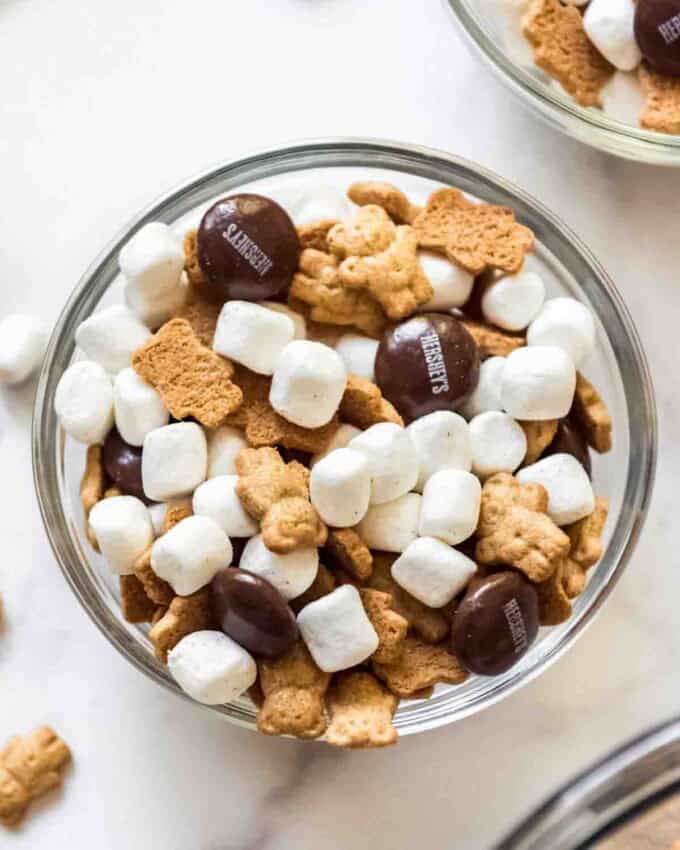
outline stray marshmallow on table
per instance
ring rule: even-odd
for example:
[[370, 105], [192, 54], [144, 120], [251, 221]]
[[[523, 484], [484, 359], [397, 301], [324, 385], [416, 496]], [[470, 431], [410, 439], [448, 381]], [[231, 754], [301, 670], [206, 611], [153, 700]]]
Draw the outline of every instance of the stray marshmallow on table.
[[481, 300], [481, 309], [485, 318], [494, 325], [508, 331], [519, 331], [525, 329], [539, 313], [545, 300], [545, 286], [540, 276], [533, 271], [522, 270], [516, 273], [504, 276], [492, 282], [485, 290]]
[[212, 478], [221, 475], [227, 475], [236, 474], [235, 460], [239, 453], [249, 446], [241, 430], [231, 426], [223, 425], [208, 433], [208, 465], [207, 478]]
[[310, 469], [322, 459], [336, 449], [345, 448], [348, 446], [352, 439], [362, 433], [360, 429], [355, 426], [346, 423], [342, 423], [335, 432], [328, 444], [324, 450], [312, 456], [310, 463]]
[[151, 332], [128, 307], [121, 305], [113, 305], [94, 314], [80, 324], [75, 333], [76, 343], [88, 358], [98, 363], [110, 373], [115, 374], [130, 365], [133, 353], [151, 338]]
[[527, 439], [523, 428], [511, 417], [501, 411], [488, 411], [473, 418], [469, 423], [470, 437], [472, 448], [472, 471], [479, 477], [484, 479], [500, 472], [512, 473], [523, 462], [527, 449]]
[[125, 299], [128, 306], [143, 323], [153, 328], [159, 327], [179, 310], [186, 296], [187, 286], [182, 274], [185, 260], [182, 243], [167, 224], [160, 222], [149, 222], [138, 230], [119, 252], [119, 266], [126, 280]]
[[182, 689], [195, 700], [208, 705], [223, 704], [238, 697], [255, 683], [257, 676], [257, 666], [251, 655], [238, 644], [222, 632], [214, 630], [202, 630], [191, 633], [180, 640], [168, 655], [168, 666], [170, 673]]
[[267, 548], [262, 539], [262, 534], [250, 538], [243, 551], [239, 565], [241, 569], [264, 578], [274, 586], [286, 600], [291, 600], [302, 594], [310, 587], [317, 575], [319, 563], [318, 549], [314, 547], [302, 547], [286, 554], [277, 554]]
[[219, 525], [227, 536], [240, 538], [251, 537], [258, 533], [259, 525], [245, 510], [235, 490], [239, 477], [234, 474], [213, 477], [198, 486], [193, 495], [193, 515], [207, 516]]
[[567, 297], [560, 297], [546, 301], [540, 313], [530, 324], [527, 331], [527, 346], [556, 346], [563, 349], [571, 358], [577, 369], [595, 347], [596, 330], [593, 316], [590, 309], [575, 299]]
[[560, 347], [552, 345], [532, 345], [515, 350], [507, 357], [502, 377], [501, 398], [504, 409], [509, 415], [518, 420], [537, 421], [562, 418], [567, 415], [572, 405], [576, 384], [576, 370], [572, 358]]
[[273, 372], [269, 401], [274, 410], [287, 420], [303, 428], [318, 428], [328, 424], [338, 410], [347, 382], [347, 373], [342, 359], [332, 348], [321, 343], [304, 340], [297, 340], [288, 344], [280, 354]]
[[518, 472], [516, 478], [521, 483], [534, 482], [542, 485], [547, 490], [549, 499], [547, 513], [556, 525], [566, 525], [577, 521], [591, 514], [595, 508], [595, 498], [591, 482], [581, 463], [572, 454], [558, 453], [542, 459]]
[[591, 0], [583, 16], [583, 27], [588, 37], [605, 59], [621, 71], [631, 71], [639, 65], [642, 59], [642, 54], [636, 40], [634, 30], [635, 4], [634, 0]]
[[88, 517], [89, 525], [97, 541], [101, 553], [114, 573], [124, 575], [133, 573], [134, 564], [140, 556], [153, 541], [154, 535], [150, 514], [143, 502], [135, 497], [123, 495], [104, 499], [95, 504]]
[[477, 477], [471, 473], [462, 470], [444, 469], [434, 474], [425, 485], [420, 513], [418, 532], [420, 537], [435, 537], [451, 545], [459, 544], [469, 538], [477, 529], [481, 502], [481, 485]]
[[167, 581], [178, 595], [184, 596], [192, 594], [209, 583], [218, 571], [229, 566], [234, 555], [230, 540], [217, 523], [205, 516], [188, 516], [155, 541], [151, 551], [151, 568], [157, 576]]
[[349, 333], [342, 336], [336, 344], [335, 349], [343, 361], [348, 372], [364, 378], [370, 381], [374, 381], [374, 368], [376, 355], [379, 344], [377, 340], [358, 334]]
[[62, 375], [56, 388], [54, 406], [62, 428], [70, 436], [77, 441], [90, 445], [103, 442], [114, 423], [113, 388], [110, 376], [100, 364], [90, 361], [80, 361], [71, 365]]
[[134, 446], [142, 446], [145, 437], [150, 431], [168, 424], [169, 413], [159, 393], [129, 366], [119, 372], [115, 378], [113, 386], [114, 412], [116, 427], [125, 442]]
[[42, 322], [30, 315], [24, 314], [14, 314], [6, 317], [0, 321], [0, 384], [14, 385], [23, 382], [37, 369], [41, 362], [46, 348], [48, 335], [45, 327]]
[[301, 636], [318, 667], [323, 671], [329, 673], [350, 668], [369, 658], [378, 648], [379, 638], [365, 611], [358, 591], [353, 585], [344, 585], [317, 600], [306, 605], [298, 614], [297, 621]]
[[420, 537], [409, 545], [390, 568], [393, 579], [410, 594], [429, 607], [438, 608], [447, 604], [460, 592], [464, 589], [476, 571], [476, 563], [460, 552], [438, 539], [430, 537]]
[[236, 362], [259, 374], [271, 375], [282, 351], [293, 339], [295, 331], [294, 323], [290, 317], [257, 304], [245, 301], [233, 300], [225, 303], [218, 317], [213, 343], [213, 348], [215, 352]]
[[307, 334], [306, 321], [303, 315], [293, 310], [286, 304], [274, 301], [263, 301], [258, 303], [263, 307], [280, 314], [287, 316], [293, 322], [294, 328], [294, 335], [293, 339], [306, 339]]
[[371, 481], [368, 463], [364, 455], [350, 448], [344, 448], [333, 451], [316, 464], [311, 471], [309, 488], [311, 502], [324, 522], [331, 526], [342, 528], [354, 526], [363, 518], [368, 510], [371, 492]]
[[437, 253], [425, 250], [419, 250], [418, 259], [422, 270], [432, 286], [433, 294], [429, 301], [419, 308], [420, 312], [435, 310], [446, 310], [462, 306], [468, 301], [474, 284], [474, 276], [464, 269]]
[[392, 501], [371, 506], [357, 528], [359, 535], [369, 549], [399, 553], [404, 551], [411, 542], [417, 538], [423, 497], [416, 493], [408, 493]]
[[429, 478], [439, 470], [447, 468], [471, 470], [471, 448], [467, 423], [460, 415], [451, 411], [435, 411], [416, 420], [407, 427], [407, 431], [415, 448], [418, 460], [419, 470], [418, 478], [414, 489], [421, 492]]
[[189, 422], [180, 422], [164, 426], [148, 433], [143, 442], [142, 463], [142, 482], [145, 495], [152, 501], [162, 501], [191, 493], [205, 480], [207, 468], [207, 446], [204, 431], [198, 424]]
[[368, 468], [371, 481], [371, 506], [392, 501], [405, 494], [415, 486], [418, 479], [419, 463], [416, 449], [408, 431], [395, 423], [379, 423], [372, 426], [353, 439], [349, 444], [350, 448], [363, 454], [368, 462]]
[[478, 384], [461, 408], [461, 412], [466, 418], [471, 419], [481, 413], [492, 411], [499, 411], [503, 409], [501, 396], [502, 378], [507, 358], [499, 356], [493, 356], [482, 362], [480, 367]]

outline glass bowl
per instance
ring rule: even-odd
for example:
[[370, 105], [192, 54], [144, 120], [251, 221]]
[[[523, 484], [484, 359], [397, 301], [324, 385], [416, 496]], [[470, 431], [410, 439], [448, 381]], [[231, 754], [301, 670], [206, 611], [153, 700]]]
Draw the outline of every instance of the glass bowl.
[[[116, 258], [122, 245], [138, 227], [149, 220], [163, 220], [184, 232], [214, 197], [237, 190], [266, 192], [287, 205], [308, 187], [335, 184], [344, 188], [354, 179], [387, 179], [397, 183], [416, 200], [426, 198], [434, 187], [450, 183], [484, 201], [510, 206], [536, 234], [536, 250], [526, 261], [543, 274], [550, 295], [571, 294], [589, 303], [599, 320], [596, 356], [585, 371], [604, 394], [615, 421], [615, 449], [608, 455], [594, 458], [594, 476], [598, 491], [610, 498], [611, 514], [606, 533], [606, 552], [568, 622], [544, 631], [518, 665], [496, 678], [471, 677], [463, 686], [439, 686], [431, 699], [402, 702], [394, 723], [404, 735], [455, 721], [493, 704], [532, 679], [560, 656], [596, 614], [621, 574], [633, 549], [648, 506], [656, 456], [656, 425], [652, 386], [642, 347], [630, 317], [612, 281], [586, 247], [557, 217], [520, 189], [472, 163], [438, 151], [372, 140], [333, 139], [304, 142], [253, 153], [219, 166], [192, 179], [148, 207], [118, 235], [88, 269], [66, 304], [52, 335], [37, 390], [33, 429], [33, 460], [36, 489], [45, 527], [62, 571], [85, 610], [109, 641], [142, 672], [184, 697], [163, 666], [155, 659], [144, 628], [123, 621], [118, 602], [117, 582], [85, 537], [78, 490], [84, 463], [84, 447], [64, 437], [52, 408], [58, 379], [75, 357], [74, 331], [99, 305], [122, 299]], [[255, 709], [248, 699], [242, 698], [231, 704], [207, 708], [235, 722], [254, 729]]]
[[597, 108], [580, 106], [538, 67], [519, 63], [504, 46], [501, 15], [493, 14], [491, 8], [485, 8], [484, 0], [444, 0], [473, 52], [483, 57], [500, 78], [523, 102], [552, 127], [600, 150], [640, 162], [662, 165], [680, 166], [680, 136], [650, 131], [609, 117]]

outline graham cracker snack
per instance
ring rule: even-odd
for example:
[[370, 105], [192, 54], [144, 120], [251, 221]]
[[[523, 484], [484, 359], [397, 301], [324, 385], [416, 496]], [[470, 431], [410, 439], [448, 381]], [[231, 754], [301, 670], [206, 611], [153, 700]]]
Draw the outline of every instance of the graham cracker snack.
[[18, 736], [11, 739], [0, 752], [0, 823], [8, 827], [16, 826], [21, 822], [31, 802], [51, 790], [61, 786], [65, 766], [71, 761], [71, 753], [65, 742], [48, 726], [37, 728], [29, 737], [22, 738]]
[[95, 504], [103, 498], [107, 483], [107, 479], [102, 460], [102, 445], [96, 444], [88, 447], [86, 455], [86, 463], [80, 486], [80, 499], [86, 519]]
[[404, 193], [394, 185], [385, 182], [373, 181], [357, 182], [351, 185], [347, 193], [349, 198], [359, 206], [376, 205], [383, 208], [392, 220], [397, 224], [412, 224], [421, 210], [418, 206], [412, 204]]
[[602, 533], [606, 524], [608, 513], [608, 500], [602, 497], [597, 497], [594, 511], [588, 516], [566, 527], [566, 531], [570, 538], [571, 543], [570, 558], [582, 567], [587, 569], [593, 566], [601, 559], [603, 552]]
[[183, 319], [173, 319], [165, 324], [147, 343], [134, 354], [132, 362], [136, 372], [157, 389], [171, 414], [178, 419], [191, 416], [207, 427], [216, 428], [242, 404], [242, 391], [230, 381], [233, 371], [231, 363], [202, 345], [193, 331], [189, 322]]
[[209, 587], [205, 587], [195, 593], [185, 597], [177, 596], [173, 599], [165, 613], [158, 619], [149, 632], [149, 639], [154, 647], [156, 656], [162, 663], [167, 663], [167, 655], [184, 637], [194, 632], [212, 628], [213, 620]]
[[173, 500], [167, 504], [166, 510], [162, 526], [162, 533], [166, 533], [184, 519], [193, 515], [192, 500], [187, 498], [182, 498]]
[[525, 345], [527, 340], [521, 335], [504, 332], [485, 323], [467, 318], [462, 318], [461, 323], [474, 339], [478, 347], [482, 360], [494, 356], [506, 356]]
[[167, 582], [156, 575], [151, 566], [151, 554], [152, 546], [149, 546], [137, 560], [134, 566], [134, 574], [142, 586], [147, 597], [154, 602], [156, 606], [169, 606], [175, 596], [173, 589]]
[[565, 571], [572, 569], [565, 567], [569, 559], [560, 563], [550, 578], [536, 585], [539, 602], [539, 623], [544, 626], [553, 626], [561, 623], [568, 619], [571, 614], [571, 604], [565, 589]]
[[193, 229], [186, 233], [184, 240], [185, 270], [190, 283], [198, 290], [203, 289], [207, 290], [209, 286], [209, 282], [201, 267], [198, 259], [197, 246], [197, 230]]
[[391, 594], [367, 588], [360, 588], [359, 591], [364, 608], [369, 619], [379, 638], [379, 643], [378, 647], [371, 657], [375, 662], [387, 664], [395, 663], [402, 654], [408, 629], [408, 622], [404, 617], [392, 610], [392, 598]]
[[392, 718], [397, 706], [397, 699], [382, 686], [372, 674], [365, 672], [340, 673], [334, 679], [326, 698], [326, 704], [330, 718], [326, 738], [328, 743], [336, 747], [358, 748], [381, 747], [397, 743], [397, 733], [392, 724]]
[[336, 219], [324, 219], [313, 223], [297, 226], [297, 233], [302, 249], [314, 249], [321, 252], [329, 252], [328, 235], [329, 231], [338, 223]]
[[373, 556], [355, 529], [351, 528], [344, 529], [330, 529], [325, 547], [325, 552], [332, 566], [343, 570], [359, 582], [367, 580], [371, 575], [373, 567]]
[[527, 449], [523, 464], [525, 466], [532, 464], [538, 460], [546, 449], [552, 442], [557, 432], [558, 424], [558, 420], [545, 420], [541, 421], [519, 421], [527, 440]]
[[582, 430], [589, 445], [599, 453], [606, 453], [612, 449], [612, 422], [611, 417], [602, 399], [593, 384], [578, 371], [572, 414], [576, 422]]
[[124, 617], [128, 622], [136, 623], [151, 622], [158, 605], [147, 595], [144, 585], [135, 574], [120, 576], [119, 581], [121, 608]]
[[392, 422], [398, 425], [404, 425], [403, 419], [395, 409], [393, 405], [383, 397], [381, 391], [374, 383], [354, 374], [349, 374], [345, 391], [341, 402], [339, 411], [342, 421], [364, 430], [379, 422]]
[[665, 133], [680, 134], [680, 78], [668, 76], [657, 72], [646, 63], [641, 65], [638, 72], [643, 91], [646, 96], [646, 102], [640, 118], [640, 123], [643, 128]]
[[373, 668], [377, 677], [382, 680], [393, 694], [400, 697], [412, 696], [423, 689], [439, 683], [460, 684], [468, 677], [468, 673], [462, 668], [454, 655], [441, 645], [433, 645], [420, 641], [417, 637], [410, 636], [405, 639], [403, 651], [398, 660], [391, 664], [383, 664], [373, 661]]
[[221, 299], [209, 298], [209, 292], [191, 283], [187, 290], [185, 302], [177, 314], [176, 318], [184, 319], [189, 322], [195, 334], [204, 346], [211, 348], [213, 341], [218, 318], [222, 305]]

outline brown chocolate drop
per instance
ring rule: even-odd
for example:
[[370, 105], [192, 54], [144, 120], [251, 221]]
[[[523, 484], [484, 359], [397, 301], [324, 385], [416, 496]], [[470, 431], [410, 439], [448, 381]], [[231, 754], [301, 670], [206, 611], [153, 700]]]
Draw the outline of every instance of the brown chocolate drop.
[[467, 592], [454, 614], [451, 633], [451, 645], [454, 653], [470, 672], [488, 676], [503, 673], [519, 661], [534, 641], [538, 631], [538, 595], [530, 582], [518, 573], [508, 570], [471, 583]]
[[590, 455], [586, 441], [579, 429], [568, 418], [560, 421], [558, 427], [555, 437], [549, 447], [544, 451], [544, 456], [554, 455], [558, 453], [564, 453], [571, 454], [581, 463], [589, 477], [591, 477], [592, 468]]
[[204, 215], [199, 226], [197, 238], [199, 264], [222, 300], [235, 299], [254, 301], [271, 298], [287, 289], [297, 268], [300, 246], [295, 226], [284, 209], [268, 197], [252, 194], [237, 194], [219, 200]]
[[438, 410], [453, 410], [460, 406], [476, 387], [479, 379], [480, 356], [476, 343], [460, 321], [452, 316], [441, 313], [425, 313], [409, 319], [386, 331], [377, 351], [375, 366], [376, 381], [385, 397], [393, 404], [406, 420], [411, 421]]
[[651, 66], [661, 73], [676, 76], [680, 76], [680, 0], [637, 0], [635, 8], [634, 27], [635, 37], [641, 51]]
[[117, 430], [113, 428], [106, 437], [102, 451], [102, 458], [105, 470], [110, 478], [124, 494], [132, 495], [148, 503], [148, 501], [144, 493], [142, 482], [142, 447], [131, 446], [124, 441]]

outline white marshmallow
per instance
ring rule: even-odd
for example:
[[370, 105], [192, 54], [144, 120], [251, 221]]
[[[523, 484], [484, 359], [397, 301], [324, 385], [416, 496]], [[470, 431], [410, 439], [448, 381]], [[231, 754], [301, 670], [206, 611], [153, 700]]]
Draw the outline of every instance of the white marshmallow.
[[472, 468], [474, 473], [482, 479], [486, 478], [498, 472], [512, 473], [523, 462], [527, 448], [527, 442], [524, 430], [513, 418], [500, 411], [490, 411], [478, 415], [471, 420], [469, 425], [472, 448]]
[[80, 324], [75, 333], [76, 343], [84, 352], [88, 358], [98, 363], [110, 373], [114, 374], [131, 365], [132, 354], [146, 342], [151, 336], [149, 329], [139, 320], [129, 308], [123, 305], [113, 305], [98, 312]]
[[640, 82], [636, 73], [628, 73], [617, 71], [610, 78], [600, 91], [600, 97], [603, 111], [608, 116], [618, 121], [637, 126], [646, 99]]
[[430, 537], [421, 537], [411, 543], [408, 547], [392, 565], [391, 574], [395, 581], [409, 593], [429, 607], [434, 608], [442, 607], [450, 602], [453, 597], [463, 590], [476, 571], [476, 563], [460, 552], [440, 540]]
[[590, 309], [575, 299], [567, 297], [560, 297], [546, 301], [540, 313], [530, 324], [527, 331], [527, 346], [556, 346], [562, 348], [571, 358], [577, 369], [594, 348], [596, 332], [593, 316]]
[[46, 348], [48, 336], [47, 330], [41, 321], [31, 315], [23, 314], [11, 314], [0, 321], [0, 384], [14, 385], [23, 382], [37, 369], [41, 362]]
[[148, 433], [143, 442], [142, 463], [142, 479], [145, 496], [154, 501], [162, 501], [190, 493], [205, 480], [207, 468], [207, 447], [205, 435], [201, 427], [197, 423], [181, 422], [164, 426]]
[[344, 423], [342, 423], [335, 432], [324, 451], [313, 455], [310, 461], [310, 468], [333, 451], [342, 448], [346, 448], [354, 437], [362, 433], [360, 428]]
[[482, 362], [480, 367], [478, 384], [461, 408], [461, 412], [466, 418], [470, 419], [481, 413], [496, 410], [502, 410], [502, 401], [501, 397], [502, 379], [506, 361], [505, 357], [493, 356]]
[[271, 375], [283, 350], [293, 339], [295, 331], [294, 323], [290, 317], [254, 303], [236, 300], [225, 303], [219, 315], [213, 342], [214, 351], [243, 365], [254, 372], [265, 375]]
[[501, 398], [505, 411], [515, 419], [534, 421], [563, 418], [569, 411], [572, 404], [576, 383], [576, 372], [572, 358], [561, 348], [554, 346], [542, 346], [536, 345], [521, 348], [514, 351], [507, 357], [502, 379]]
[[481, 485], [477, 477], [471, 473], [461, 470], [444, 469], [438, 472], [429, 479], [424, 489], [419, 524], [419, 536], [439, 538], [452, 546], [467, 540], [475, 531], [478, 523], [481, 501]]
[[354, 526], [364, 517], [368, 509], [371, 492], [371, 481], [368, 464], [364, 455], [350, 448], [344, 448], [333, 451], [315, 465], [310, 475], [310, 500], [324, 522], [328, 525], [341, 528]]
[[158, 327], [173, 315], [183, 304], [187, 289], [186, 281], [181, 278], [185, 259], [182, 245], [169, 226], [161, 222], [149, 222], [137, 231], [121, 250], [119, 256], [119, 265], [126, 280], [125, 299], [128, 306], [142, 322], [153, 328]]
[[215, 521], [205, 516], [188, 516], [155, 541], [151, 551], [151, 567], [155, 574], [169, 583], [177, 595], [186, 596], [192, 594], [209, 583], [218, 571], [230, 566], [233, 555], [233, 550], [229, 538]]
[[549, 495], [548, 516], [559, 526], [570, 524], [591, 514], [595, 508], [595, 499], [591, 482], [584, 468], [574, 456], [564, 453], [560, 453], [546, 457], [519, 471], [516, 476], [519, 483], [535, 482], [544, 486]]
[[435, 472], [445, 468], [471, 470], [471, 448], [467, 424], [461, 415], [450, 411], [436, 411], [412, 422], [407, 429], [417, 454], [419, 466], [419, 472], [415, 489], [421, 493], [427, 481]]
[[60, 378], [55, 394], [55, 410], [64, 431], [74, 439], [88, 445], [102, 442], [113, 425], [114, 420], [113, 405], [113, 387], [109, 374], [98, 364], [91, 361], [81, 361], [71, 365]]
[[228, 475], [236, 473], [235, 459], [242, 450], [249, 446], [241, 430], [233, 427], [224, 425], [208, 433], [208, 466], [207, 477], [211, 478], [221, 475]]
[[345, 220], [351, 216], [354, 208], [345, 195], [335, 187], [325, 186], [317, 186], [300, 196], [292, 205], [292, 217], [297, 225], [303, 225], [315, 223], [322, 220]]
[[379, 345], [378, 341], [362, 335], [349, 333], [342, 335], [334, 348], [344, 362], [347, 372], [374, 381], [374, 367], [377, 350]]
[[130, 367], [120, 371], [115, 378], [113, 388], [114, 412], [116, 427], [124, 441], [133, 446], [141, 446], [146, 435], [151, 431], [167, 424], [169, 420], [169, 413], [159, 393]]
[[294, 335], [293, 339], [306, 339], [307, 334], [306, 325], [306, 321], [303, 315], [293, 310], [286, 304], [273, 301], [262, 301], [259, 305], [270, 310], [288, 317], [292, 320], [294, 327]]
[[637, 43], [634, 32], [635, 0], [591, 0], [583, 16], [583, 27], [589, 39], [606, 59], [620, 71], [631, 71], [637, 67], [643, 58]]
[[100, 500], [91, 510], [88, 519], [89, 526], [94, 534], [101, 552], [113, 572], [119, 575], [131, 574], [135, 563], [138, 558], [153, 541], [154, 534], [150, 515], [142, 501], [132, 496], [118, 496]]
[[353, 585], [344, 585], [317, 600], [306, 605], [298, 614], [297, 621], [302, 637], [318, 667], [325, 672], [335, 672], [355, 666], [370, 657], [377, 650], [379, 638], [364, 609], [358, 590]]
[[293, 599], [306, 591], [312, 584], [318, 571], [319, 561], [318, 549], [314, 547], [303, 547], [286, 554], [278, 554], [270, 551], [265, 545], [260, 534], [249, 539], [242, 553], [239, 566], [244, 570], [260, 576], [268, 581], [288, 600]]
[[420, 311], [443, 310], [460, 307], [468, 301], [474, 284], [474, 276], [464, 269], [439, 254], [425, 250], [419, 250], [418, 257], [422, 269], [432, 286], [433, 292], [431, 299], [419, 308]]
[[304, 340], [298, 340], [288, 344], [281, 353], [274, 370], [269, 399], [271, 405], [283, 418], [304, 428], [318, 428], [329, 423], [338, 408], [346, 387], [347, 375], [343, 361], [333, 349], [321, 343]]
[[371, 506], [357, 528], [358, 533], [369, 549], [400, 553], [404, 551], [407, 547], [418, 535], [418, 528], [423, 497], [416, 493], [408, 493], [393, 501]]
[[193, 495], [193, 511], [194, 515], [207, 516], [218, 524], [225, 534], [230, 537], [251, 537], [258, 533], [259, 525], [245, 510], [235, 490], [239, 477], [235, 475], [220, 475], [206, 481], [197, 488]]
[[155, 537], [159, 537], [163, 532], [163, 527], [167, 511], [168, 503], [164, 502], [160, 502], [158, 503], [154, 503], [148, 506], [148, 509]]
[[221, 631], [201, 630], [185, 636], [168, 654], [168, 669], [175, 680], [184, 691], [196, 701], [210, 705], [214, 705], [226, 703], [238, 697], [254, 684], [257, 677], [257, 665], [248, 652]]
[[541, 277], [533, 271], [521, 270], [515, 274], [507, 275], [496, 280], [485, 290], [481, 300], [481, 309], [486, 319], [498, 327], [510, 331], [524, 330], [539, 313], [545, 300], [545, 286]]
[[419, 461], [415, 446], [408, 431], [395, 423], [379, 423], [372, 426], [351, 441], [349, 447], [363, 454], [368, 462], [369, 472], [371, 479], [371, 504], [375, 505], [393, 501], [414, 488], [418, 479]]

